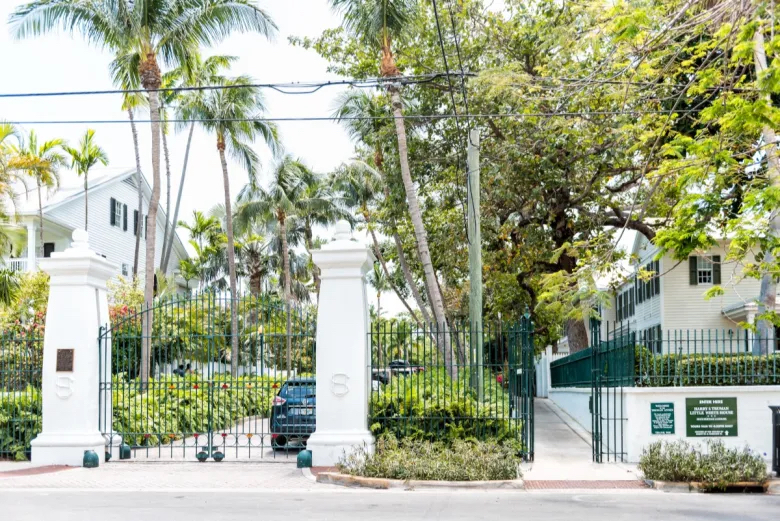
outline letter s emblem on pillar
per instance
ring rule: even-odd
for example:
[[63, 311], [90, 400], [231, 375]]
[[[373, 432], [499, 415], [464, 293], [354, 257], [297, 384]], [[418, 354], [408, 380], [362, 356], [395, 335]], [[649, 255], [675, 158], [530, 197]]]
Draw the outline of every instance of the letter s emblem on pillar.
[[331, 390], [332, 394], [338, 397], [344, 396], [349, 392], [349, 388], [347, 384], [349, 380], [349, 376], [345, 374], [341, 373], [337, 373], [332, 375], [331, 382]]
[[70, 397], [73, 393], [73, 389], [72, 387], [74, 380], [72, 376], [59, 376], [55, 382], [56, 390], [56, 394], [59, 398], [66, 399]]

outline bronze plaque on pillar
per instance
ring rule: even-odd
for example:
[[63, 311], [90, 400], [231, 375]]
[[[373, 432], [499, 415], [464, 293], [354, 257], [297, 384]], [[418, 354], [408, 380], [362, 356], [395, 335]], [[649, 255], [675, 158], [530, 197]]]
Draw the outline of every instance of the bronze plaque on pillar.
[[57, 351], [56, 372], [72, 372], [74, 363], [74, 349], [58, 349]]

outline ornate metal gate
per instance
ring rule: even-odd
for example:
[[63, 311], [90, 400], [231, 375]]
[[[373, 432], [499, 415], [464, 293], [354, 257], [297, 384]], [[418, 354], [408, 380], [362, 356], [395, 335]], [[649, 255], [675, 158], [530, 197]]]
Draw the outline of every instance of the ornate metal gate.
[[384, 321], [372, 323], [370, 332], [372, 389], [369, 411], [369, 424], [376, 435], [392, 434], [398, 437], [408, 436], [435, 441], [460, 438], [515, 440], [524, 459], [534, 460], [534, 389], [535, 377], [533, 325], [528, 316], [517, 323], [485, 324], [481, 329], [466, 323], [451, 324], [446, 327], [425, 324], [421, 326], [409, 321]]
[[129, 448], [133, 458], [170, 459], [239, 459], [290, 454], [286, 449], [303, 446], [315, 423], [314, 375], [315, 323], [306, 311], [266, 297], [249, 296], [237, 298], [201, 294], [193, 297], [169, 299], [137, 312], [125, 308], [112, 310], [111, 325], [100, 329], [100, 428], [112, 448], [125, 443], [125, 449], [113, 451], [115, 456]]
[[592, 421], [592, 444], [593, 462], [624, 462], [627, 454], [624, 448], [623, 429], [626, 418], [623, 387], [633, 385], [635, 333], [625, 328], [610, 331], [607, 325], [607, 340], [601, 341], [599, 322], [592, 325], [591, 368], [591, 393], [590, 402]]

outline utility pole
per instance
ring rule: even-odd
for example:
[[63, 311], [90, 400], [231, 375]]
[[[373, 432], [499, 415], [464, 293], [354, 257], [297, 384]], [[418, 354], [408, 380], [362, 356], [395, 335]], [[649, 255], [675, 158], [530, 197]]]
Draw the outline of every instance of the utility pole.
[[478, 400], [482, 401], [484, 397], [484, 365], [482, 311], [483, 307], [482, 298], [482, 265], [480, 211], [479, 133], [478, 129], [469, 130], [467, 149], [468, 186], [467, 208], [468, 224], [470, 289], [469, 307], [471, 347], [474, 357], [472, 366], [475, 370], [472, 379], [473, 384], [477, 389]]

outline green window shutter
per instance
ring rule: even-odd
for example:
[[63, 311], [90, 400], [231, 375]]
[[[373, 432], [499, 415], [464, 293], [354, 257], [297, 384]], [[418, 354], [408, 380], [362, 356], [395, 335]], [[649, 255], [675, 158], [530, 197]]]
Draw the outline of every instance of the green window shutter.
[[126, 204], [123, 204], [123, 231], [127, 231], [128, 227], [128, 208]]
[[689, 276], [690, 274], [689, 283], [691, 285], [697, 285], [698, 283], [697, 256], [689, 256]]
[[134, 236], [138, 234], [138, 225], [139, 221], [138, 216], [138, 211], [134, 209], [133, 214], [133, 232]]
[[717, 285], [721, 284], [721, 257], [717, 255], [712, 256], [713, 272], [713, 284]]
[[655, 294], [658, 295], [660, 294], [660, 262], [658, 261], [654, 261], [655, 269], [656, 274], [654, 280], [655, 290]]
[[111, 227], [116, 225], [115, 207], [117, 203], [116, 199], [112, 198], [110, 198], [110, 223]]

